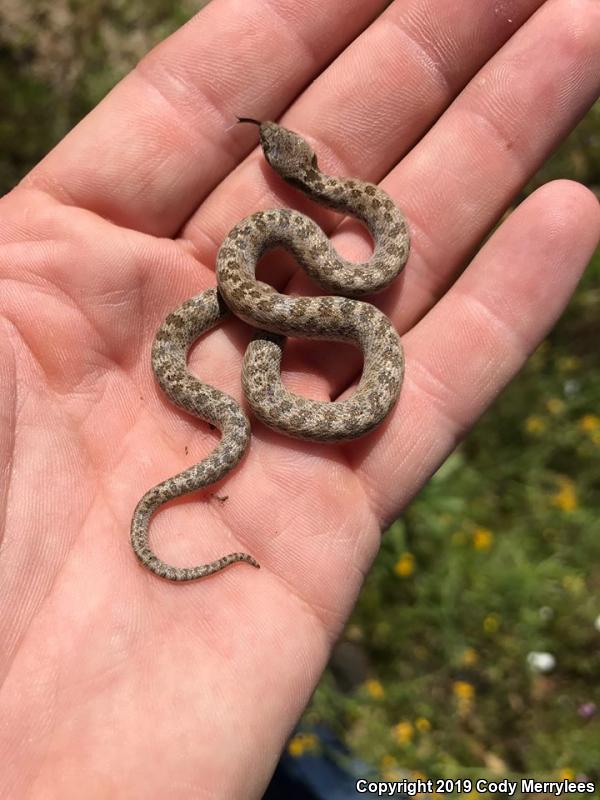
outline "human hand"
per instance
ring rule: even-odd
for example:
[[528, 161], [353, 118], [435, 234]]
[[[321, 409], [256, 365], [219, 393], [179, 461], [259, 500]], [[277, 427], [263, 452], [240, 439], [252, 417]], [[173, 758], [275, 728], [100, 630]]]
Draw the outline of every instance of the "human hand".
[[[591, 0], [522, 0], [518, 3], [444, 2], [396, 1], [381, 14], [383, 0], [331, 0], [325, 4], [217, 0], [151, 54], [0, 204], [1, 292], [2, 443], [4, 536], [0, 551], [2, 678], [0, 698], [0, 797], [259, 798], [286, 738], [311, 694], [379, 546], [380, 529], [400, 512], [543, 338], [566, 304], [600, 236], [599, 204], [585, 188], [565, 180], [542, 187], [517, 208], [461, 272], [523, 184], [597, 96], [600, 72], [600, 7]], [[195, 564], [241, 548], [259, 558], [261, 572], [239, 565], [198, 583], [174, 585], [157, 579], [138, 564], [128, 542], [133, 506], [146, 488], [208, 454], [218, 438], [206, 425], [175, 410], [155, 386], [148, 361], [153, 334], [168, 310], [213, 283], [217, 245], [237, 220], [263, 207], [305, 203], [264, 168], [251, 128], [228, 128], [237, 114], [276, 119], [313, 141], [323, 171], [381, 182], [407, 215], [412, 235], [411, 257], [402, 279], [377, 300], [402, 333], [407, 362], [401, 400], [380, 432], [354, 443], [327, 447], [285, 439], [255, 423], [249, 456], [218, 490], [227, 502], [205, 493], [170, 505], [151, 522], [154, 549], [173, 564]], [[284, 379], [291, 390], [319, 398], [337, 397], [356, 379], [361, 363], [336, 344], [298, 342], [289, 348]], [[241, 323], [230, 322], [202, 339], [189, 362], [196, 375], [240, 399], [240, 357], [249, 333]], [[281, 290], [303, 294], [311, 287], [290, 261], [270, 258], [260, 275]], [[344, 254], [359, 258], [369, 249], [359, 225], [343, 223], [333, 239]], [[316, 218], [332, 233], [335, 217], [317, 210]]]

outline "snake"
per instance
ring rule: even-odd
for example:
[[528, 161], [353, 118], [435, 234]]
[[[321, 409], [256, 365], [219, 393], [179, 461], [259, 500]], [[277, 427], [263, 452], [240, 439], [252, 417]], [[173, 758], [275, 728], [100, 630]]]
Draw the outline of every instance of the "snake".
[[[285, 181], [321, 205], [354, 217], [365, 225], [373, 241], [373, 251], [367, 262], [351, 262], [341, 257], [319, 225], [300, 211], [284, 208], [268, 209], [252, 214], [234, 226], [223, 241], [216, 256], [216, 285], [186, 301], [167, 316], [155, 335], [150, 362], [158, 384], [174, 405], [220, 429], [221, 440], [208, 457], [148, 490], [136, 505], [131, 522], [131, 544], [139, 562], [156, 575], [171, 581], [189, 581], [205, 577], [239, 561], [259, 568], [258, 562], [248, 553], [236, 552], [194, 567], [175, 567], [161, 560], [151, 549], [148, 538], [150, 518], [167, 501], [207, 487], [224, 478], [245, 457], [251, 438], [250, 422], [238, 402], [228, 394], [205, 383], [190, 372], [187, 365], [188, 353], [195, 340], [233, 314], [257, 330], [243, 355], [242, 390], [255, 417], [273, 429], [291, 437], [318, 442], [340, 442], [355, 439], [378, 428], [398, 400], [404, 372], [404, 357], [401, 341], [389, 318], [373, 305], [356, 298], [384, 290], [402, 270], [409, 256], [410, 236], [407, 220], [389, 195], [378, 186], [355, 178], [329, 176], [319, 169], [316, 153], [302, 136], [274, 122], [241, 117], [237, 121], [258, 125], [261, 148], [267, 162]], [[361, 379], [350, 396], [340, 401], [316, 401], [289, 392], [281, 380], [281, 365], [284, 343], [287, 336], [347, 342], [359, 347], [364, 358]], [[277, 247], [286, 249], [311, 278], [330, 294], [306, 297], [286, 296], [255, 277], [256, 267], [264, 253]]]

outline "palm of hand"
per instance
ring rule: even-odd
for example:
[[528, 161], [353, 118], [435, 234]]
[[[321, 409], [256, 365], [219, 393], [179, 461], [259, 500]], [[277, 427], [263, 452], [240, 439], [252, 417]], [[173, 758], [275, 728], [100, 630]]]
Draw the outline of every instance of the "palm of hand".
[[[155, 387], [149, 366], [150, 343], [162, 316], [184, 299], [212, 284], [215, 247], [234, 222], [258, 208], [292, 201], [251, 159], [229, 175], [251, 140], [251, 132], [224, 134], [222, 122], [207, 124], [214, 138], [197, 131], [205, 109], [192, 111], [164, 76], [197, 46], [194, 26], [185, 28], [133, 75], [0, 206], [2, 261], [2, 455], [5, 530], [0, 555], [2, 670], [0, 759], [11, 765], [0, 778], [0, 796], [85, 796], [258, 797], [286, 736], [306, 702], [376, 551], [380, 525], [398, 512], [520, 365], [561, 311], [598, 238], [598, 205], [582, 187], [561, 182], [538, 191], [503, 225], [445, 297], [433, 305], [455, 279], [463, 261], [549, 145], [592, 98], [600, 69], [580, 78], [561, 117], [526, 151], [526, 165], [502, 182], [493, 169], [505, 145], [495, 132], [470, 131], [465, 151], [486, 155], [475, 178], [453, 142], [466, 128], [449, 113], [399, 167], [391, 167], [428, 122], [416, 115], [404, 131], [381, 128], [380, 146], [356, 169], [320, 152], [324, 169], [376, 180], [391, 169], [385, 185], [408, 215], [416, 239], [405, 280], [381, 301], [404, 335], [408, 372], [399, 406], [381, 433], [350, 445], [323, 447], [284, 439], [255, 426], [250, 454], [216, 493], [172, 504], [153, 521], [151, 536], [157, 551], [176, 564], [194, 564], [239, 548], [254, 554], [264, 569], [259, 573], [241, 564], [198, 584], [172, 586], [156, 579], [137, 564], [127, 542], [131, 510], [144, 489], [211, 451], [217, 434], [173, 409]], [[336, 344], [318, 351], [301, 345], [291, 352], [289, 387], [321, 398], [341, 393], [356, 376], [357, 361], [335, 358]], [[189, 365], [201, 378], [239, 398], [240, 349], [248, 333], [231, 321], [199, 342]], [[366, 132], [331, 122], [344, 117], [326, 82], [336, 63], [289, 113], [288, 126], [318, 136], [309, 119], [328, 109], [322, 124], [342, 153], [355, 151]], [[573, 13], [568, 3], [550, 3], [521, 32], [520, 47], [552, 28], [560, 51], [560, 14]], [[590, 33], [551, 67], [561, 76], [592, 60]], [[206, 44], [231, 35], [230, 22], [217, 1], [206, 12]], [[491, 25], [478, 54], [464, 58], [463, 83], [501, 44]], [[268, 281], [305, 294], [308, 283], [278, 262]], [[440, 196], [430, 193], [442, 151], [452, 153]], [[320, 365], [333, 361], [324, 378], [303, 374], [306, 357]], [[278, 57], [306, 76], [315, 65], [278, 51]], [[202, 67], [185, 62], [198, 94], [204, 90]], [[224, 107], [253, 108], [252, 94], [231, 96]], [[364, 253], [352, 230], [341, 243], [350, 256]], [[600, 24], [598, 10], [579, 12], [589, 31]], [[463, 99], [463, 110], [476, 104], [477, 86]], [[457, 43], [469, 33], [447, 20]], [[134, 112], [133, 98], [143, 97], [148, 109]], [[416, 62], [411, 77], [416, 86], [424, 79]], [[424, 102], [432, 119], [436, 114], [433, 94]], [[264, 114], [276, 117], [283, 95]], [[526, 118], [514, 123], [514, 136], [529, 123]], [[502, 80], [486, 90], [501, 97]], [[154, 138], [144, 137], [151, 120], [156, 122]], [[529, 1], [520, 21], [541, 3]], [[404, 19], [394, 3], [386, 14]], [[268, 198], [265, 179], [280, 198]], [[374, 86], [368, 101], [380, 106]], [[331, 217], [318, 217], [331, 230]]]
[[[218, 436], [208, 426], [177, 412], [154, 385], [148, 356], [155, 329], [167, 310], [214, 280], [209, 268], [200, 264], [185, 245], [124, 229], [80, 209], [66, 207], [38, 192], [28, 192], [28, 199], [15, 208], [6, 197], [4, 223], [17, 233], [33, 219], [24, 241], [14, 238], [4, 303], [4, 363], [11, 368], [5, 379], [4, 420], [14, 426], [2, 452], [10, 476], [1, 581], [12, 603], [4, 607], [2, 639], [14, 645], [12, 668], [20, 689], [12, 695], [15, 727], [27, 731], [34, 720], [21, 717], [26, 663], [44, 663], [57, 694], [43, 699], [57, 708], [86, 709], [74, 730], [53, 729], [57, 775], [82, 760], [80, 749], [89, 747], [89, 715], [105, 715], [107, 690], [113, 710], [133, 704], [120, 735], [109, 722], [116, 742], [134, 728], [146, 729], [149, 704], [166, 737], [171, 726], [184, 738], [186, 724], [165, 685], [177, 692], [191, 679], [201, 690], [185, 710], [190, 734], [223, 754], [222, 774], [230, 773], [225, 740], [219, 745], [214, 736], [220, 725], [227, 740], [240, 714], [248, 715], [255, 700], [245, 687], [243, 662], [260, 634], [272, 639], [294, 660], [302, 656], [302, 641], [285, 641], [290, 618], [308, 633], [331, 624], [340, 613], [335, 607], [341, 574], [356, 592], [361, 577], [347, 543], [357, 520], [347, 520], [347, 531], [339, 523], [349, 512], [364, 520], [370, 547], [376, 547], [378, 528], [343, 456], [267, 434], [257, 438], [240, 469], [214, 491], [168, 507], [153, 522], [151, 534], [157, 548], [175, 563], [194, 564], [242, 546], [263, 558], [262, 574], [239, 565], [203, 583], [204, 593], [180, 597], [138, 565], [129, 547], [128, 530], [133, 505], [145, 488], [211, 451]], [[231, 340], [232, 323], [207, 335], [194, 354], [190, 365], [205, 380], [239, 397], [239, 343]], [[299, 677], [299, 693], [316, 677], [323, 662]], [[225, 720], [216, 696], [228, 698]], [[32, 598], [32, 606], [21, 608], [22, 598]], [[26, 640], [17, 638], [24, 628], [30, 630]], [[270, 676], [265, 675], [264, 693], [269, 692]], [[198, 734], [198, 717], [206, 730]], [[282, 723], [273, 717], [272, 730]]]

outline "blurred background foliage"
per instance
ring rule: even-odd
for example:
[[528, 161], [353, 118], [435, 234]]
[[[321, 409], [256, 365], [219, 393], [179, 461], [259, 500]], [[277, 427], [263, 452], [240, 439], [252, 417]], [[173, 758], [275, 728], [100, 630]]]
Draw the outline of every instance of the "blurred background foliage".
[[[297, 735], [290, 741], [288, 752], [297, 759], [322, 747], [313, 731], [324, 725], [336, 732], [352, 754], [375, 766], [384, 777], [586, 776], [600, 783], [600, 409], [600, 376], [597, 355], [600, 338], [600, 259], [597, 255], [564, 316], [521, 373], [384, 538], [382, 550], [365, 585], [357, 607]], [[190, 0], [3, 0], [0, 24], [0, 192], [6, 192], [157, 42], [190, 17], [199, 4]], [[520, 199], [547, 180], [566, 176], [581, 181], [597, 192], [600, 185], [600, 108], [598, 103], [526, 188]]]

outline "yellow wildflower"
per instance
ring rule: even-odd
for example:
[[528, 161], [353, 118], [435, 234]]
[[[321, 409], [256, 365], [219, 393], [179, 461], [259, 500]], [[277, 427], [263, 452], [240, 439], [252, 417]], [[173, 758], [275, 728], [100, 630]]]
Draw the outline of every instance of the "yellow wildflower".
[[493, 535], [491, 531], [485, 528], [477, 528], [473, 534], [473, 547], [478, 550], [487, 550], [491, 547], [493, 539]]
[[577, 497], [574, 484], [570, 479], [563, 477], [558, 479], [559, 490], [552, 496], [551, 500], [552, 504], [564, 512], [569, 513], [577, 508]]
[[394, 566], [394, 570], [395, 574], [401, 577], [408, 577], [414, 572], [415, 566], [415, 558], [410, 552], [404, 552]]
[[395, 740], [401, 745], [409, 743], [412, 739], [414, 735], [414, 729], [412, 723], [408, 721], [403, 721], [394, 726], [393, 733]]
[[453, 685], [453, 691], [456, 697], [462, 700], [473, 700], [475, 693], [475, 687], [471, 683], [464, 681], [456, 681]]
[[380, 699], [384, 697], [385, 692], [381, 682], [375, 679], [369, 679], [364, 684], [365, 688], [370, 696], [374, 699]]
[[479, 657], [477, 651], [473, 648], [466, 648], [463, 653], [461, 657], [461, 663], [465, 666], [472, 666], [478, 662]]
[[466, 681], [456, 681], [453, 685], [453, 691], [457, 704], [457, 709], [460, 716], [465, 717], [471, 712], [473, 706], [475, 695], [475, 687], [470, 683]]
[[303, 742], [301, 736], [295, 736], [288, 742], [288, 753], [293, 757], [300, 757], [304, 751], [304, 747]]
[[582, 431], [586, 433], [592, 433], [597, 430], [600, 426], [600, 418], [593, 414], [585, 414], [579, 421], [579, 426]]
[[384, 754], [380, 761], [380, 768], [383, 770], [390, 769], [397, 766], [397, 759], [393, 755], [389, 754]]
[[489, 634], [495, 633], [499, 628], [500, 624], [500, 620], [497, 614], [490, 614], [485, 617], [483, 624], [484, 631]]
[[314, 751], [316, 748], [318, 743], [318, 739], [316, 735], [307, 733], [298, 733], [288, 742], [288, 753], [294, 757], [299, 757], [308, 751]]
[[427, 718], [420, 717], [415, 720], [415, 728], [421, 733], [428, 733], [431, 729], [431, 724]]
[[527, 433], [534, 434], [538, 434], [543, 432], [546, 428], [546, 424], [545, 420], [541, 417], [537, 415], [530, 415], [525, 421], [525, 428]]
[[562, 781], [573, 781], [575, 778], [575, 774], [573, 770], [569, 768], [564, 768], [559, 771], [558, 775], [558, 779]]
[[563, 412], [565, 408], [565, 404], [563, 400], [559, 398], [554, 397], [547, 400], [545, 405], [549, 413], [555, 415], [559, 414]]

